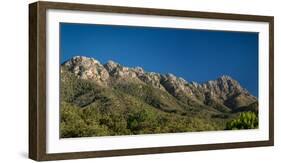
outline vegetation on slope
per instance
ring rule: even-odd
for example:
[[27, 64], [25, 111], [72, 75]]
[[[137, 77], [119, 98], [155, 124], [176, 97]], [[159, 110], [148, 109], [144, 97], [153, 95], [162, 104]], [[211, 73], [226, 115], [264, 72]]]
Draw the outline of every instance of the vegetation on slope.
[[[61, 87], [60, 94], [61, 98], [60, 115], [60, 134], [61, 138], [80, 137], [105, 136], [121, 135], [142, 134], [171, 133], [182, 132], [202, 131], [223, 130], [225, 129], [256, 128], [257, 117], [253, 117], [253, 115], [247, 115], [236, 113], [231, 113], [227, 110], [221, 110], [206, 106], [185, 96], [175, 97], [164, 91], [143, 83], [125, 82], [115, 82], [112, 87], [108, 87], [102, 86], [92, 81], [88, 80], [79, 79], [69, 72], [62, 69], [61, 78]], [[215, 102], [213, 105], [219, 107]], [[243, 125], [240, 124], [242, 121]]]

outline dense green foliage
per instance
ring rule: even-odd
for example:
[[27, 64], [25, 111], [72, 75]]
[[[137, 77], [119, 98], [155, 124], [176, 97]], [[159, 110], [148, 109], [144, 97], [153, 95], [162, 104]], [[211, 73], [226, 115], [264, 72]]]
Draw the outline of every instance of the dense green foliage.
[[61, 72], [61, 90], [60, 94], [61, 100], [60, 136], [64, 138], [75, 137], [107, 136], [114, 135], [149, 134], [200, 131], [221, 130], [225, 129], [227, 124], [229, 125], [229, 121], [237, 117], [238, 113], [229, 113], [225, 110], [221, 111], [206, 106], [183, 95], [175, 97], [164, 91], [145, 84], [132, 82], [125, 82], [113, 83], [113, 87], [104, 87], [87, 80], [78, 79], [66, 71]]
[[240, 113], [239, 117], [237, 117], [237, 118], [230, 121], [226, 124], [226, 128], [227, 130], [242, 129], [253, 129], [258, 128], [258, 118], [256, 113], [252, 112], [242, 112], [244, 113]]

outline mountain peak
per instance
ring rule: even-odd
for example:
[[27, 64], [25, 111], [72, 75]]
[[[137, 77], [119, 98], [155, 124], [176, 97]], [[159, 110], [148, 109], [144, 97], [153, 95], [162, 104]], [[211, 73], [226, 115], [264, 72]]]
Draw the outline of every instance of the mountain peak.
[[117, 69], [118, 67], [121, 68], [122, 66], [118, 63], [111, 60], [109, 60], [105, 65], [104, 63], [104, 67], [109, 71], [107, 72], [111, 72]]
[[92, 62], [99, 63], [99, 64], [101, 63], [97, 60], [91, 57], [83, 56], [75, 56], [69, 60], [72, 60], [70, 61], [83, 62]]
[[84, 56], [76, 56], [74, 57], [62, 64], [67, 70], [75, 74], [78, 78], [85, 79], [89, 79], [97, 81], [97, 82], [102, 84], [103, 83], [109, 78], [109, 75], [107, 71], [99, 61], [93, 58], [88, 57]]
[[134, 67], [133, 69], [138, 72], [142, 72], [143, 74], [144, 71], [142, 67], [136, 66], [138, 67]]
[[227, 75], [223, 75], [212, 82], [214, 82], [214, 83], [225, 86], [229, 86], [240, 87], [240, 86], [239, 82], [235, 80], [231, 77]]
[[114, 65], [115, 66], [120, 65], [120, 64], [112, 60], [110, 60], [105, 64]]
[[90, 57], [82, 56], [77, 55], [77, 56], [72, 57], [72, 59], [79, 59], [83, 60], [86, 59], [84, 60], [88, 59], [92, 59]]
[[123, 66], [116, 62], [112, 60], [110, 60], [105, 64], [103, 65], [105, 69], [110, 73], [108, 74], [112, 74], [112, 75], [117, 73], [119, 71], [123, 69]]
[[218, 84], [225, 85], [239, 85], [238, 81], [237, 81], [230, 76], [227, 75], [223, 75], [214, 80], [210, 80], [204, 83], [205, 84], [214, 85]]
[[70, 59], [64, 62], [62, 65], [65, 65], [67, 67], [72, 67], [72, 68], [76, 66], [83, 66], [83, 65], [87, 67], [90, 65], [96, 64], [100, 66], [101, 66], [100, 62], [97, 60], [96, 59], [84, 56], [75, 56]]
[[219, 77], [219, 79], [226, 80], [233, 80], [232, 77], [231, 77], [227, 75], [221, 75], [223, 76]]
[[218, 84], [220, 84], [224, 86], [233, 87], [234, 87], [240, 90], [241, 92], [243, 88], [242, 87], [239, 82], [235, 80], [231, 77], [227, 75], [224, 75], [220, 77], [216, 80]]
[[218, 97], [223, 100], [229, 99], [230, 97], [243, 96], [243, 99], [245, 96], [245, 99], [249, 99], [251, 102], [255, 100], [255, 97], [250, 94], [246, 89], [241, 86], [239, 82], [235, 80], [231, 77], [227, 75], [223, 75], [215, 80], [212, 80], [205, 82], [207, 83], [202, 84], [202, 88], [204, 91], [205, 92], [209, 92], [212, 96], [212, 98], [214, 98]]

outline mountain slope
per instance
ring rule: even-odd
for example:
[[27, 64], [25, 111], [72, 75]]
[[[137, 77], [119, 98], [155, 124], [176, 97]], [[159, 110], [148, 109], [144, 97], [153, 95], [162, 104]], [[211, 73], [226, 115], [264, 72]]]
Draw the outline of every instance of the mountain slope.
[[[188, 82], [183, 79], [170, 74], [161, 74], [153, 72], [145, 72], [141, 67], [129, 68], [115, 62], [111, 61], [103, 65], [98, 61], [92, 58], [78, 56], [67, 61], [61, 65], [61, 80], [62, 118], [61, 125], [62, 123], [61, 137], [99, 136], [104, 135], [150, 134], [155, 133], [180, 132], [214, 130], [221, 130], [225, 128], [226, 122], [236, 117], [240, 111], [258, 110], [257, 98], [253, 96], [236, 81], [228, 76], [223, 76], [215, 80], [200, 84], [193, 82]], [[74, 119], [68, 120], [66, 113], [73, 113]], [[80, 126], [79, 130], [76, 126]]]

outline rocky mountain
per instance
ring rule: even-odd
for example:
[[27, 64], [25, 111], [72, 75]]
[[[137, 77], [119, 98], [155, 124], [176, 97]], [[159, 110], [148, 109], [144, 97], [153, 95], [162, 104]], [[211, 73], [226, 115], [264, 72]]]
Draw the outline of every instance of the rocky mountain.
[[[114, 114], [114, 118], [118, 114], [117, 119], [124, 120], [123, 129], [121, 135], [127, 132], [131, 134], [169, 132], [179, 132], [183, 127], [185, 131], [216, 130], [223, 129], [227, 121], [236, 117], [238, 112], [251, 111], [258, 112], [258, 103], [257, 98], [252, 95], [235, 80], [230, 77], [225, 75], [213, 80], [208, 81], [204, 83], [189, 82], [184, 79], [171, 74], [162, 74], [154, 72], [146, 72], [140, 67], [129, 68], [113, 61], [102, 64], [96, 59], [81, 56], [77, 56], [61, 64], [61, 96], [66, 105], [79, 108], [98, 111], [98, 114], [102, 114], [101, 119], [109, 115]], [[142, 114], [141, 110], [149, 111], [152, 114], [161, 119], [164, 117], [165, 121], [175, 125], [167, 128], [167, 124], [161, 128], [156, 132], [153, 128], [146, 129], [130, 128], [130, 115], [138, 111]], [[110, 131], [109, 135], [118, 135], [119, 131]], [[65, 134], [61, 137], [76, 137]], [[180, 124], [182, 125], [179, 130], [174, 129]], [[162, 120], [158, 120], [157, 124], [161, 126]], [[99, 118], [99, 126], [104, 123]], [[108, 123], [104, 126], [111, 128]], [[110, 121], [114, 121], [111, 116]], [[143, 125], [139, 121], [139, 125]]]
[[120, 64], [113, 61], [109, 61], [103, 65], [97, 60], [90, 58], [82, 56], [76, 56], [62, 64], [62, 71], [66, 70], [74, 74], [77, 78], [87, 80], [94, 81], [102, 86], [107, 86], [117, 82], [123, 81], [139, 83], [146, 84], [167, 92], [173, 96], [179, 99], [184, 97], [189, 98], [200, 103], [211, 106], [215, 105], [219, 105], [226, 110], [234, 110], [243, 107], [247, 106], [257, 101], [256, 97], [252, 95], [235, 80], [228, 76], [224, 75], [215, 80], [210, 80], [205, 83], [201, 84], [194, 82], [188, 82], [182, 78], [174, 76], [173, 74], [161, 74], [153, 72], [146, 72], [140, 67], [131, 68], [123, 66]]

